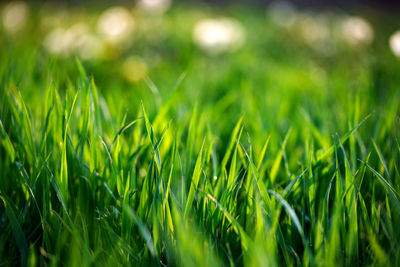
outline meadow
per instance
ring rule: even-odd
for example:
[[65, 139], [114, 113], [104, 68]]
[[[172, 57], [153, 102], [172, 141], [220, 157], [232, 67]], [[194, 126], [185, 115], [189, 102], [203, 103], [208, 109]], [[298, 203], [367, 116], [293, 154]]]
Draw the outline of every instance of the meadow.
[[394, 16], [370, 9], [347, 11], [298, 9], [286, 4], [265, 6], [188, 4], [144, 0], [134, 5], [112, 7], [99, 4], [64, 5], [60, 4], [33, 5], [17, 2], [0, 6], [0, 49], [0, 266], [7, 266], [387, 266], [400, 266], [400, 202], [400, 31], [400, 21]]

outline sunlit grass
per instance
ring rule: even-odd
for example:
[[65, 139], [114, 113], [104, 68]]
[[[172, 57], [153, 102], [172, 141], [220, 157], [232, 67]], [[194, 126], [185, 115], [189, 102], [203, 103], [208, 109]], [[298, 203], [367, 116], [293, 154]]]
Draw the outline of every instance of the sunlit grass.
[[[0, 265], [99, 266], [177, 265], [182, 266], [315, 266], [400, 265], [400, 230], [396, 227], [400, 220], [400, 127], [399, 60], [396, 55], [393, 32], [386, 32], [365, 18], [333, 13], [318, 17], [313, 13], [277, 6], [268, 11], [232, 6], [225, 10], [175, 5], [167, 1], [157, 9], [153, 1], [145, 1], [138, 7], [120, 7], [109, 9], [63, 9], [49, 6], [24, 8], [25, 16], [15, 31], [3, 25], [0, 42]], [[217, 50], [200, 44], [194, 29], [203, 21], [213, 22], [230, 21], [241, 30], [240, 45], [235, 46], [232, 39], [217, 44]], [[112, 11], [121, 13], [112, 20], [127, 18], [130, 22], [114, 29], [100, 27], [99, 21]], [[96, 50], [81, 50], [80, 40], [86, 36], [96, 39]], [[272, 12], [291, 14], [294, 23], [281, 23]], [[68, 40], [57, 45], [58, 36], [50, 38], [55, 31]], [[320, 34], [306, 32], [309, 26], [315, 30], [322, 26]], [[223, 22], [217, 30], [226, 31]]]

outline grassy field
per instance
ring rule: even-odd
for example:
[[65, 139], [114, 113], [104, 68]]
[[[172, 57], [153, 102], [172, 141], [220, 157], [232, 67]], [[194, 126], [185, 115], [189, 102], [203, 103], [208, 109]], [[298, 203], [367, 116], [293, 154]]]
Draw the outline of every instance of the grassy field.
[[[140, 266], [144, 265], [177, 266], [400, 266], [400, 203], [400, 60], [389, 40], [400, 21], [370, 10], [360, 12], [364, 19], [351, 17], [343, 12], [299, 11], [282, 5], [268, 8], [174, 5], [157, 9], [135, 6], [107, 10], [100, 6], [28, 6], [20, 4], [2, 7], [0, 39], [0, 266]], [[223, 29], [210, 34], [206, 27], [210, 24]], [[363, 24], [360, 35], [350, 27]]]

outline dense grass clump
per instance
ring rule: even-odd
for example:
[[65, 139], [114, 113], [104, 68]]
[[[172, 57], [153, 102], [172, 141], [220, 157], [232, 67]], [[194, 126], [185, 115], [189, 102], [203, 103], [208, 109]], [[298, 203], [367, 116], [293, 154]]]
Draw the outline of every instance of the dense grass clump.
[[[197, 48], [188, 35], [195, 20], [206, 15], [194, 8], [177, 6], [164, 16], [160, 32], [154, 27], [154, 37], [144, 35], [146, 19], [137, 14], [137, 39], [116, 58], [80, 60], [74, 55], [49, 55], [40, 42], [44, 30], [38, 28], [40, 17], [33, 11], [25, 33], [4, 34], [0, 41], [0, 265], [45, 266], [136, 266], [144, 265], [181, 266], [354, 266], [361, 265], [400, 266], [400, 144], [400, 90], [399, 61], [391, 55], [382, 37], [368, 47], [347, 47], [340, 42], [328, 52], [313, 50], [292, 33], [276, 28], [263, 12], [241, 8], [228, 11], [242, 22], [246, 31], [246, 43], [237, 51], [211, 55]], [[139, 54], [147, 62], [146, 75], [130, 81], [120, 76], [119, 69], [125, 58], [133, 54], [137, 63]], [[85, 11], [88, 22], [96, 12]]]

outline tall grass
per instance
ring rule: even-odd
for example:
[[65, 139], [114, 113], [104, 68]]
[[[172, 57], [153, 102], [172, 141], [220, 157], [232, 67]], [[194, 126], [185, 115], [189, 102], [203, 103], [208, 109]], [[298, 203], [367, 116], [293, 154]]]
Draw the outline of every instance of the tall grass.
[[[96, 266], [100, 265], [129, 266], [147, 265], [190, 266], [315, 266], [400, 265], [400, 231], [396, 226], [400, 221], [399, 125], [400, 99], [395, 82], [397, 78], [389, 71], [377, 82], [373, 69], [378, 63], [356, 65], [358, 88], [349, 90], [352, 80], [339, 63], [321, 88], [305, 78], [300, 67], [288, 64], [287, 60], [262, 63], [277, 67], [266, 74], [263, 70], [251, 71], [254, 61], [253, 55], [246, 56], [247, 51], [232, 56], [232, 61], [218, 63], [219, 59], [205, 59], [192, 67], [181, 66], [182, 72], [166, 71], [170, 86], [165, 85], [158, 95], [140, 90], [158, 84], [148, 78], [132, 90], [125, 84], [111, 85], [106, 81], [97, 87], [96, 80], [79, 61], [50, 59], [28, 45], [21, 44], [22, 48], [8, 48], [9, 56], [2, 52], [0, 62], [1, 91], [0, 120], [0, 265]], [[17, 57], [21, 50], [32, 56], [25, 61]], [[384, 84], [385, 90], [379, 93], [375, 87]], [[224, 64], [234, 66], [228, 71], [223, 68]], [[301, 55], [295, 64], [305, 60]]]

